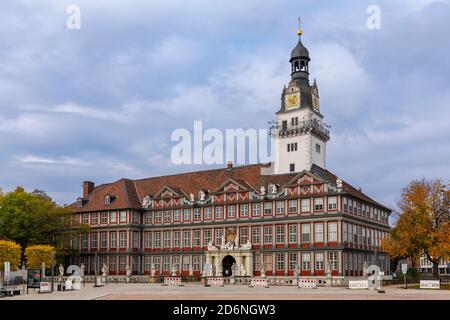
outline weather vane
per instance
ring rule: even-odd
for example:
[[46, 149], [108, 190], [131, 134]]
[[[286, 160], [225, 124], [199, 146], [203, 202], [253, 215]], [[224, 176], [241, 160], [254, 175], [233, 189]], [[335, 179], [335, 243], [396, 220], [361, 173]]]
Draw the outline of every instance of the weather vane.
[[298, 21], [298, 28], [297, 33], [299, 37], [302, 35], [301, 23], [301, 19], [299, 16]]

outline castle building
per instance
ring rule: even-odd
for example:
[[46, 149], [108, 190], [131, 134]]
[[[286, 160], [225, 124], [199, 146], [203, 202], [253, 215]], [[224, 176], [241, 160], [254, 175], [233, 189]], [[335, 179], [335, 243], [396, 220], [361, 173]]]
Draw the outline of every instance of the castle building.
[[297, 274], [301, 276], [322, 277], [327, 275], [347, 277], [361, 276], [366, 265], [377, 264], [385, 274], [389, 273], [389, 257], [380, 250], [380, 241], [386, 237], [389, 229], [388, 220], [391, 210], [350, 185], [326, 169], [326, 144], [331, 135], [322, 120], [317, 82], [310, 84], [309, 75], [310, 54], [302, 43], [299, 31], [299, 42], [290, 55], [291, 80], [282, 92], [281, 107], [276, 114], [277, 120], [273, 131], [276, 153], [273, 163], [248, 165], [234, 167], [231, 162], [224, 168], [134, 180], [124, 179], [97, 186], [87, 180], [83, 184], [83, 196], [70, 206], [81, 223], [91, 225], [91, 232], [73, 240], [73, 247], [81, 252], [79, 257], [73, 257], [73, 263], [86, 265], [86, 273], [93, 274], [96, 267], [107, 264], [111, 275], [124, 275], [128, 268], [135, 275], [168, 275], [174, 273], [184, 276], [200, 276], [208, 265], [208, 274], [227, 276], [233, 275], [247, 276], [288, 277]]

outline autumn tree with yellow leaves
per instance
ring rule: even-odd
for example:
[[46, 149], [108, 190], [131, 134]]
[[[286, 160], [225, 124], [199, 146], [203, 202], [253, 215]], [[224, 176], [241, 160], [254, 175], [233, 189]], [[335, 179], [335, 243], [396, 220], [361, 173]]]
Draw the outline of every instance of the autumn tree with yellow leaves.
[[450, 191], [439, 179], [431, 180], [422, 180], [412, 181], [403, 191], [400, 199], [397, 205], [399, 209], [398, 214], [399, 217], [396, 225], [390, 232], [390, 237], [386, 238], [382, 243], [383, 250], [389, 254], [394, 260], [404, 258], [409, 258], [414, 263], [423, 253], [433, 263], [433, 276], [437, 279], [439, 261], [450, 259]]
[[55, 247], [48, 245], [33, 245], [35, 246], [30, 246], [26, 248], [25, 252], [25, 256], [27, 260], [27, 268], [41, 268], [42, 262], [44, 262], [46, 266], [50, 266], [52, 257], [55, 253]]

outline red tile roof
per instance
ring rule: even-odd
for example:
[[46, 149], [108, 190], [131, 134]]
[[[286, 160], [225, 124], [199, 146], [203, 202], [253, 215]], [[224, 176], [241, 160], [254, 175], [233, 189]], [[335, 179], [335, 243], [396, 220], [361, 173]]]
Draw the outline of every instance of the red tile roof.
[[[261, 169], [270, 167], [270, 164], [255, 164], [243, 166], [200, 171], [163, 176], [135, 180], [125, 179], [121, 179], [115, 182], [97, 186], [89, 195], [87, 201], [80, 209], [75, 202], [69, 206], [77, 212], [81, 212], [116, 209], [142, 209], [141, 203], [143, 198], [148, 195], [153, 196], [159, 192], [165, 186], [180, 194], [188, 196], [191, 192], [197, 198], [198, 192], [201, 190], [215, 191], [218, 187], [230, 178], [243, 185], [259, 190], [260, 186], [267, 186], [271, 183], [283, 185], [300, 173], [294, 173], [275, 175], [261, 175]], [[363, 193], [357, 190], [347, 183], [343, 182], [344, 191], [355, 197], [369, 202], [389, 210]], [[310, 171], [334, 185], [337, 177], [327, 170], [321, 168], [314, 165]], [[105, 204], [105, 198], [108, 194], [116, 197], [109, 205]]]

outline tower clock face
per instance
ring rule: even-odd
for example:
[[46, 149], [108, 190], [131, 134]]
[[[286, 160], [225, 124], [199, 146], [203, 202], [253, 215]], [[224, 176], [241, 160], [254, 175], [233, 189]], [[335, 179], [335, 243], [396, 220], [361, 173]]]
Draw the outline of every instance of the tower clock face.
[[293, 93], [295, 94], [286, 95], [286, 99], [285, 103], [286, 105], [286, 109], [291, 109], [296, 108], [300, 106], [300, 93]]

